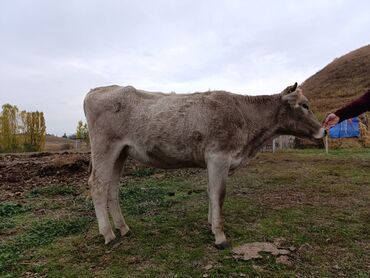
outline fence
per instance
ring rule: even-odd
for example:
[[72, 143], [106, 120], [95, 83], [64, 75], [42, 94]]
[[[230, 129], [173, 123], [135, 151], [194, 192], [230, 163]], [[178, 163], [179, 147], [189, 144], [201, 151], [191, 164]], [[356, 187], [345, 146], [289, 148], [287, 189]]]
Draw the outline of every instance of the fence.
[[277, 150], [287, 149], [291, 149], [295, 147], [295, 137], [293, 136], [283, 135], [267, 142], [261, 149], [262, 152], [274, 152]]

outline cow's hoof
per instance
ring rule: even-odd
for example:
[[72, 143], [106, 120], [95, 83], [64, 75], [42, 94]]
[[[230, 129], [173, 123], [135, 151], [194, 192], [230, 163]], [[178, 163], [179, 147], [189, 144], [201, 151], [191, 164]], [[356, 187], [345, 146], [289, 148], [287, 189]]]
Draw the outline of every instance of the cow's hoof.
[[107, 245], [111, 242], [115, 240], [116, 237], [112, 230], [104, 236], [104, 241], [106, 246]]
[[121, 244], [122, 239], [119, 237], [116, 238], [112, 240], [108, 243], [104, 244], [109, 248], [115, 248]]
[[230, 248], [232, 246], [226, 241], [224, 242], [223, 242], [219, 244], [215, 244], [216, 248], [220, 250], [222, 250]]
[[132, 234], [131, 230], [127, 230], [123, 232], [119, 229], [116, 228], [115, 230], [115, 234], [116, 234], [118, 238], [125, 237], [130, 237]]
[[121, 234], [121, 236], [130, 237], [132, 235], [132, 231], [131, 230], [127, 230], [125, 233]]

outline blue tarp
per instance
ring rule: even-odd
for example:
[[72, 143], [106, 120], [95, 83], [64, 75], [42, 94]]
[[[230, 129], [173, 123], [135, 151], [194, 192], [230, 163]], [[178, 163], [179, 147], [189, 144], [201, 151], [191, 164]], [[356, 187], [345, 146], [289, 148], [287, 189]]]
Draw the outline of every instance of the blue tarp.
[[360, 137], [359, 122], [359, 120], [356, 116], [355, 118], [349, 119], [342, 122], [338, 124], [331, 128], [329, 133], [331, 138], [343, 138]]

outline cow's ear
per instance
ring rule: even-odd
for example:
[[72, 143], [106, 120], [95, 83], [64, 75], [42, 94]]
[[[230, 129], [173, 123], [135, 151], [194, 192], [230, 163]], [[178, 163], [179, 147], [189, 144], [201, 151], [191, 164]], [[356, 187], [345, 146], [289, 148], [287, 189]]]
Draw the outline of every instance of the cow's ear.
[[298, 105], [299, 101], [302, 96], [302, 90], [300, 89], [298, 89], [291, 93], [285, 94], [284, 93], [281, 97], [281, 98], [283, 102], [288, 104], [292, 107], [296, 108], [296, 107], [300, 105]]
[[281, 95], [287, 95], [295, 91], [296, 90], [298, 85], [297, 82], [293, 85], [289, 86], [281, 92]]

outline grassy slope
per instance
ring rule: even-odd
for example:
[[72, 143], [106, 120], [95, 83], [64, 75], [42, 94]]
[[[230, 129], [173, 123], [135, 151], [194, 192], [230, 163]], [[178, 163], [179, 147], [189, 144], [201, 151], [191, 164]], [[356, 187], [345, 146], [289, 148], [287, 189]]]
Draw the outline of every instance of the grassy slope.
[[[274, 258], [266, 256], [262, 259], [248, 262], [234, 260], [230, 255], [230, 250], [218, 251], [212, 246], [213, 240], [206, 222], [207, 214], [206, 179], [203, 171], [193, 170], [189, 172], [175, 171], [150, 175], [152, 171], [141, 172], [128, 178], [121, 190], [124, 213], [133, 233], [130, 237], [124, 239], [116, 247], [107, 247], [102, 244], [102, 238], [97, 235], [97, 227], [91, 202], [84, 197], [78, 189], [65, 185], [53, 185], [40, 189], [34, 189], [25, 199], [16, 199], [0, 206], [0, 275], [7, 277], [41, 275], [52, 277], [199, 277], [207, 273], [211, 277], [238, 277], [242, 273], [255, 277], [369, 277], [370, 267], [370, 216], [369, 212], [370, 192], [370, 150], [339, 150], [326, 157], [319, 149], [275, 154], [260, 154], [248, 168], [242, 169], [229, 179], [227, 199], [225, 205], [226, 233], [233, 245], [284, 237], [288, 245], [297, 248], [292, 255], [293, 268], [276, 263]], [[208, 265], [213, 266], [208, 271], [204, 268]]]
[[366, 46], [353, 51], [341, 57], [336, 59], [314, 75], [305, 81], [302, 86], [304, 92], [309, 98], [312, 103], [313, 110], [318, 114], [320, 118], [324, 117], [325, 113], [339, 108], [365, 92], [365, 90], [370, 88], [370, 45]]

